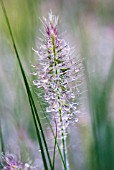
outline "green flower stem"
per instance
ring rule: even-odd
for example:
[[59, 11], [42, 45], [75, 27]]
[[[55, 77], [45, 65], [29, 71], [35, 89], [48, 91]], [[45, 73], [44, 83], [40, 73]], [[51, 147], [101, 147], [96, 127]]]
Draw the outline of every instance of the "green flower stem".
[[[56, 93], [58, 96], [58, 102], [60, 107], [58, 111], [59, 111], [60, 125], [61, 123], [60, 127], [61, 125], [61, 138], [62, 144], [63, 154], [64, 164], [65, 162], [64, 170], [67, 170], [67, 165], [66, 150], [67, 150], [66, 146], [66, 142], [64, 129], [63, 125], [64, 127], [62, 117], [62, 107], [61, 109], [62, 105], [60, 98], [60, 95], [59, 88], [57, 88]], [[55, 68], [57, 64], [56, 59], [57, 61], [56, 56], [56, 51], [55, 42], [55, 38], [53, 34], [52, 35], [52, 43], [53, 47], [54, 61], [53, 68]], [[53, 73], [53, 74], [55, 77], [56, 79], [58, 75], [58, 70], [57, 69], [53, 69], [55, 70]], [[55, 83], [57, 83], [57, 80], [55, 80]]]
[[65, 140], [66, 136], [65, 138], [65, 132], [63, 126], [62, 115], [62, 111], [60, 107], [59, 112], [60, 117], [61, 129], [61, 138], [62, 142], [63, 156], [65, 164], [66, 165], [65, 170], [67, 170], [67, 164], [66, 151], [67, 150], [66, 145], [66, 138]]
[[54, 142], [54, 146], [53, 159], [53, 168], [54, 170], [55, 162], [55, 157], [56, 151], [57, 139], [57, 124], [56, 120], [54, 120], [56, 127], [56, 132], [55, 136], [56, 134]]
[[3, 154], [5, 153], [5, 149], [3, 137], [1, 124], [1, 119], [0, 121], [0, 138], [1, 146], [1, 150]]

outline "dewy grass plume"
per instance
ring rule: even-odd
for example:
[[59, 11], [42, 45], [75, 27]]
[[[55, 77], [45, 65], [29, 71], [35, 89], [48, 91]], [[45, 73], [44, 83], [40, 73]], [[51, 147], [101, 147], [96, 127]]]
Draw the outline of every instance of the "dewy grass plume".
[[58, 17], [54, 16], [50, 11], [49, 15], [49, 19], [47, 19], [43, 17], [43, 21], [42, 22], [44, 26], [44, 39], [41, 40], [41, 45], [37, 52], [38, 56], [38, 63], [36, 67], [36, 69], [38, 76], [38, 80], [34, 80], [33, 83], [39, 88], [43, 88], [45, 92], [45, 99], [48, 103], [49, 105], [46, 110], [47, 112], [51, 114], [54, 120], [58, 123], [58, 127], [63, 127], [65, 130], [68, 126], [71, 119], [72, 120], [77, 121], [77, 115], [76, 117], [77, 111], [77, 104], [75, 101], [76, 84], [74, 85], [75, 80], [76, 82], [76, 77], [79, 71], [79, 68], [75, 67], [75, 62], [74, 60], [70, 58], [71, 54], [71, 49], [64, 39], [59, 38], [57, 27], [58, 23]]
[[80, 70], [80, 63], [79, 60], [77, 66], [74, 58], [73, 60], [71, 57], [72, 50], [68, 44], [59, 36], [57, 28], [59, 18], [55, 16], [54, 16], [51, 11], [49, 14], [49, 18], [47, 19], [43, 17], [42, 23], [44, 27], [44, 31], [43, 34], [44, 38], [39, 40], [41, 40], [41, 44], [39, 48], [36, 52], [38, 56], [38, 63], [36, 66], [36, 74], [34, 71], [33, 75], [38, 75], [38, 79], [33, 81], [34, 85], [36, 85], [38, 89], [39, 88], [43, 88], [45, 93], [44, 97], [48, 104], [48, 107], [46, 108], [46, 112], [51, 114], [53, 122], [57, 125], [58, 132], [61, 137], [62, 146], [63, 150], [63, 155], [64, 161], [66, 165], [66, 170], [67, 168], [66, 145], [66, 130], [69, 124], [70, 120], [76, 122], [77, 122], [77, 105], [76, 101], [77, 93], [79, 93], [78, 86], [78, 82], [76, 85], [76, 80], [78, 76], [78, 74]]
[[23, 163], [19, 160], [17, 159], [16, 155], [8, 153], [5, 153], [5, 156], [3, 153], [2, 158], [2, 159], [0, 163], [0, 169], [3, 170], [32, 170], [35, 169], [33, 170], [38, 169], [34, 167], [28, 163]]

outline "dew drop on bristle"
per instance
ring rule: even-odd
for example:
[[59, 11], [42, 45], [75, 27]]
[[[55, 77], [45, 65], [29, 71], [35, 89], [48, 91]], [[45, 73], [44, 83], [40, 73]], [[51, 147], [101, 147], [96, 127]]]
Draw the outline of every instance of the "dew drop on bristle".
[[38, 84], [38, 80], [34, 80], [33, 83], [36, 87]]

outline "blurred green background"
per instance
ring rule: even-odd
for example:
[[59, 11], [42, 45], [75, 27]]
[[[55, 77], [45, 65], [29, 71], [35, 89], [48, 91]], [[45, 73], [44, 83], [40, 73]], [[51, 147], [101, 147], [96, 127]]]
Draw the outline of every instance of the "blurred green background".
[[[83, 60], [84, 74], [85, 79], [80, 100], [80, 106], [81, 112], [78, 116], [79, 120], [77, 124], [70, 127], [68, 138], [68, 147], [70, 170], [108, 170], [106, 169], [114, 170], [114, 114], [114, 107], [113, 103], [114, 99], [114, 90], [113, 86], [114, 74], [114, 1], [112, 0], [34, 0], [4, 0], [4, 2], [12, 29], [19, 54], [31, 86], [31, 90], [33, 90], [35, 100], [40, 116], [42, 117], [41, 109], [37, 97], [38, 90], [33, 87], [32, 82], [33, 78], [30, 73], [33, 72], [32, 64], [36, 62], [37, 57], [31, 48], [37, 49], [39, 40], [38, 39], [41, 35], [39, 29], [41, 29], [41, 24], [39, 19], [43, 16], [47, 17], [48, 13], [51, 9], [53, 13], [60, 16], [60, 23], [59, 32], [62, 33], [65, 39], [71, 46], [75, 46], [75, 50], [74, 57], [80, 56]], [[38, 150], [36, 136], [35, 132], [29, 104], [19, 66], [15, 55], [6, 21], [1, 6], [0, 9], [0, 118], [4, 142], [6, 150], [20, 155], [25, 162], [29, 159], [33, 159], [40, 169], [43, 170], [40, 153]], [[44, 128], [47, 127], [45, 121], [43, 121]], [[47, 129], [45, 129], [46, 134], [50, 135]], [[43, 107], [45, 107], [45, 102], [42, 100]], [[57, 170], [59, 170], [60, 166], [57, 166]]]

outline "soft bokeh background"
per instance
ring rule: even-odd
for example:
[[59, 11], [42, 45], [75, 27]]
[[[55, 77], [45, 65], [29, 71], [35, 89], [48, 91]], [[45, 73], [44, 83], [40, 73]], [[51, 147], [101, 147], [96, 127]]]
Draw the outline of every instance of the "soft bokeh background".
[[[80, 56], [83, 60], [85, 82], [82, 91], [83, 93], [80, 100], [81, 112], [78, 117], [79, 121], [75, 126], [71, 126], [69, 130], [68, 141], [68, 148], [70, 168], [72, 170], [106, 170], [108, 169], [113, 170], [114, 168], [114, 109], [113, 103], [114, 99], [114, 90], [113, 86], [114, 74], [114, 1], [112, 0], [35, 0], [4, 0], [4, 2], [11, 25], [18, 50], [25, 70], [35, 97], [35, 101], [40, 115], [42, 117], [41, 109], [36, 94], [38, 91], [33, 87], [32, 82], [33, 78], [30, 73], [34, 71], [31, 65], [35, 63], [36, 56], [31, 47], [37, 48], [38, 42], [38, 38], [41, 34], [39, 30], [42, 27], [39, 19], [43, 16], [47, 17], [48, 13], [51, 9], [53, 13], [60, 16], [60, 31], [71, 46], [75, 46], [75, 51], [74, 56]], [[20, 70], [13, 48], [8, 28], [1, 7], [0, 8], [0, 116], [1, 124], [6, 150], [18, 154], [24, 161], [33, 160], [35, 161], [40, 170], [43, 170], [41, 158], [37, 143], [35, 131], [29, 104]], [[45, 120], [43, 122], [46, 133], [49, 137], [49, 132], [48, 132]], [[61, 169], [60, 168], [58, 163], [57, 170]]]

